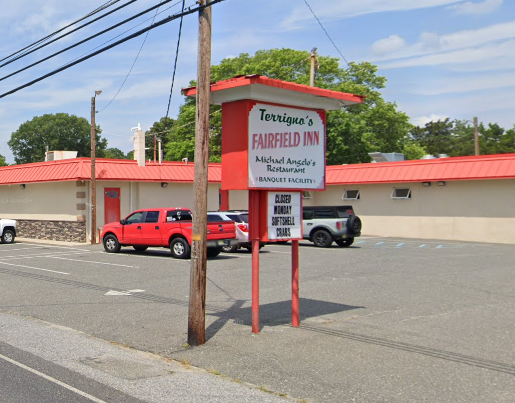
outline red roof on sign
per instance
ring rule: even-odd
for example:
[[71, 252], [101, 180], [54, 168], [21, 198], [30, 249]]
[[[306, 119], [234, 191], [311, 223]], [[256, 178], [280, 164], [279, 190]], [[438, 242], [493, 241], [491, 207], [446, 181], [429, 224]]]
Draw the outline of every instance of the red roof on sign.
[[515, 154], [499, 154], [493, 155], [442, 158], [438, 159], [389, 162], [333, 166], [328, 166], [326, 170], [326, 185], [359, 184], [390, 183], [434, 181], [469, 180], [504, 179], [515, 178]]
[[[286, 105], [323, 109], [339, 109], [344, 106], [363, 102], [364, 96], [336, 91], [274, 79], [258, 75], [248, 75], [244, 76], [237, 76], [230, 79], [216, 82], [211, 84], [211, 101], [216, 104], [238, 100], [247, 99], [269, 102], [278, 102]], [[190, 87], [182, 90], [184, 95], [192, 97], [196, 95], [197, 87]]]
[[[181, 182], [192, 183], [194, 179], [194, 163], [187, 164], [182, 162], [164, 162], [160, 164], [149, 163], [145, 166], [138, 166], [137, 162], [133, 160], [97, 159], [95, 161], [95, 172], [97, 180], [116, 181], [159, 182]], [[0, 184], [12, 184], [62, 181], [91, 180], [91, 166], [89, 157], [72, 159], [9, 166], [0, 168]], [[208, 171], [208, 182], [221, 182], [221, 164], [210, 164]]]
[[[388, 183], [464, 180], [515, 179], [515, 154], [498, 154], [492, 155], [461, 157], [453, 157], [436, 159], [330, 166], [326, 168], [326, 185]], [[164, 162], [160, 164], [149, 163], [145, 166], [138, 166], [135, 160], [96, 159], [96, 180], [116, 181], [192, 183], [194, 179], [194, 163], [172, 162]], [[91, 167], [89, 157], [0, 167], [0, 185], [28, 183], [84, 180], [88, 182], [91, 178]], [[221, 164], [209, 163], [208, 181], [214, 183], [221, 182], [222, 169]]]

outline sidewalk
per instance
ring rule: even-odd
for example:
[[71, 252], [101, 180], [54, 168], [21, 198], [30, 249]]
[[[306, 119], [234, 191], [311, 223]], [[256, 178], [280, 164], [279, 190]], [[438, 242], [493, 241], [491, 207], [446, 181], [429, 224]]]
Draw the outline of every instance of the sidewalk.
[[0, 342], [5, 343], [106, 385], [146, 402], [165, 403], [210, 402], [236, 403], [245, 402], [282, 403], [294, 400], [268, 393], [252, 385], [238, 382], [209, 371], [193, 367], [185, 362], [181, 363], [152, 354], [126, 348], [89, 336], [77, 331], [38, 320], [0, 312]]

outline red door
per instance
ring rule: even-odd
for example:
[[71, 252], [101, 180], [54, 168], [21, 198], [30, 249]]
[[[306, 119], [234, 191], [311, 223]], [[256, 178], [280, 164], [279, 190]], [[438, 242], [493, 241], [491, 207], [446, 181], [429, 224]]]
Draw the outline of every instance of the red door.
[[113, 222], [120, 222], [120, 188], [104, 188], [104, 207], [105, 209], [104, 214], [105, 220], [105, 224]]

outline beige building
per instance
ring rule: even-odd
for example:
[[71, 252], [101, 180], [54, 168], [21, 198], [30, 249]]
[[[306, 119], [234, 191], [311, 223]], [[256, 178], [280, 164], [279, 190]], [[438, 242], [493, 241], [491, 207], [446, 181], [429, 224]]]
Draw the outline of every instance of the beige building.
[[[4, 167], [0, 167], [0, 218], [17, 219], [18, 236], [32, 238], [80, 242], [89, 242], [91, 238], [91, 167], [89, 158], [70, 159]], [[138, 209], [156, 207], [185, 207], [192, 208], [194, 199], [193, 192], [194, 164], [190, 163], [168, 162], [139, 166], [136, 161], [122, 160], [96, 159], [96, 217], [97, 228], [109, 221], [117, 221]], [[213, 164], [209, 166], [208, 183], [208, 209], [217, 210], [219, 206], [219, 192], [221, 180], [221, 168], [219, 164]]]
[[[313, 191], [303, 193], [303, 205], [352, 205], [363, 222], [363, 235], [376, 236], [486, 242], [515, 244], [515, 154], [434, 159], [335, 166], [328, 166], [326, 172], [327, 189], [321, 192]], [[245, 192], [233, 191], [228, 195], [230, 208], [245, 208], [247, 204]]]
[[[333, 166], [326, 167], [327, 190], [320, 192], [303, 192], [303, 204], [308, 205], [352, 205], [363, 221], [363, 235], [504, 243], [515, 245], [515, 154]], [[86, 158], [0, 167], [0, 218], [18, 219], [18, 236], [69, 241], [89, 242], [91, 235], [91, 171], [90, 160]], [[193, 207], [193, 193], [194, 163], [168, 162], [138, 166], [137, 161], [98, 159], [96, 165], [96, 198], [97, 226], [101, 227], [106, 222], [123, 218], [135, 209], [166, 206]], [[246, 191], [221, 191], [221, 164], [210, 164], [208, 182], [208, 209], [247, 209], [248, 199]]]

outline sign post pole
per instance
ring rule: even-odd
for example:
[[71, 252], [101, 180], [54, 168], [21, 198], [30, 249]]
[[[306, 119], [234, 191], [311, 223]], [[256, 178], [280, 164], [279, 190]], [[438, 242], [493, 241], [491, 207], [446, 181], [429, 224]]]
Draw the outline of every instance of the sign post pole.
[[299, 317], [300, 308], [299, 305], [299, 240], [292, 240], [292, 327], [298, 327], [300, 322]]
[[260, 190], [249, 190], [249, 235], [252, 246], [252, 333], [259, 333], [259, 252], [260, 238], [259, 234], [260, 220]]

